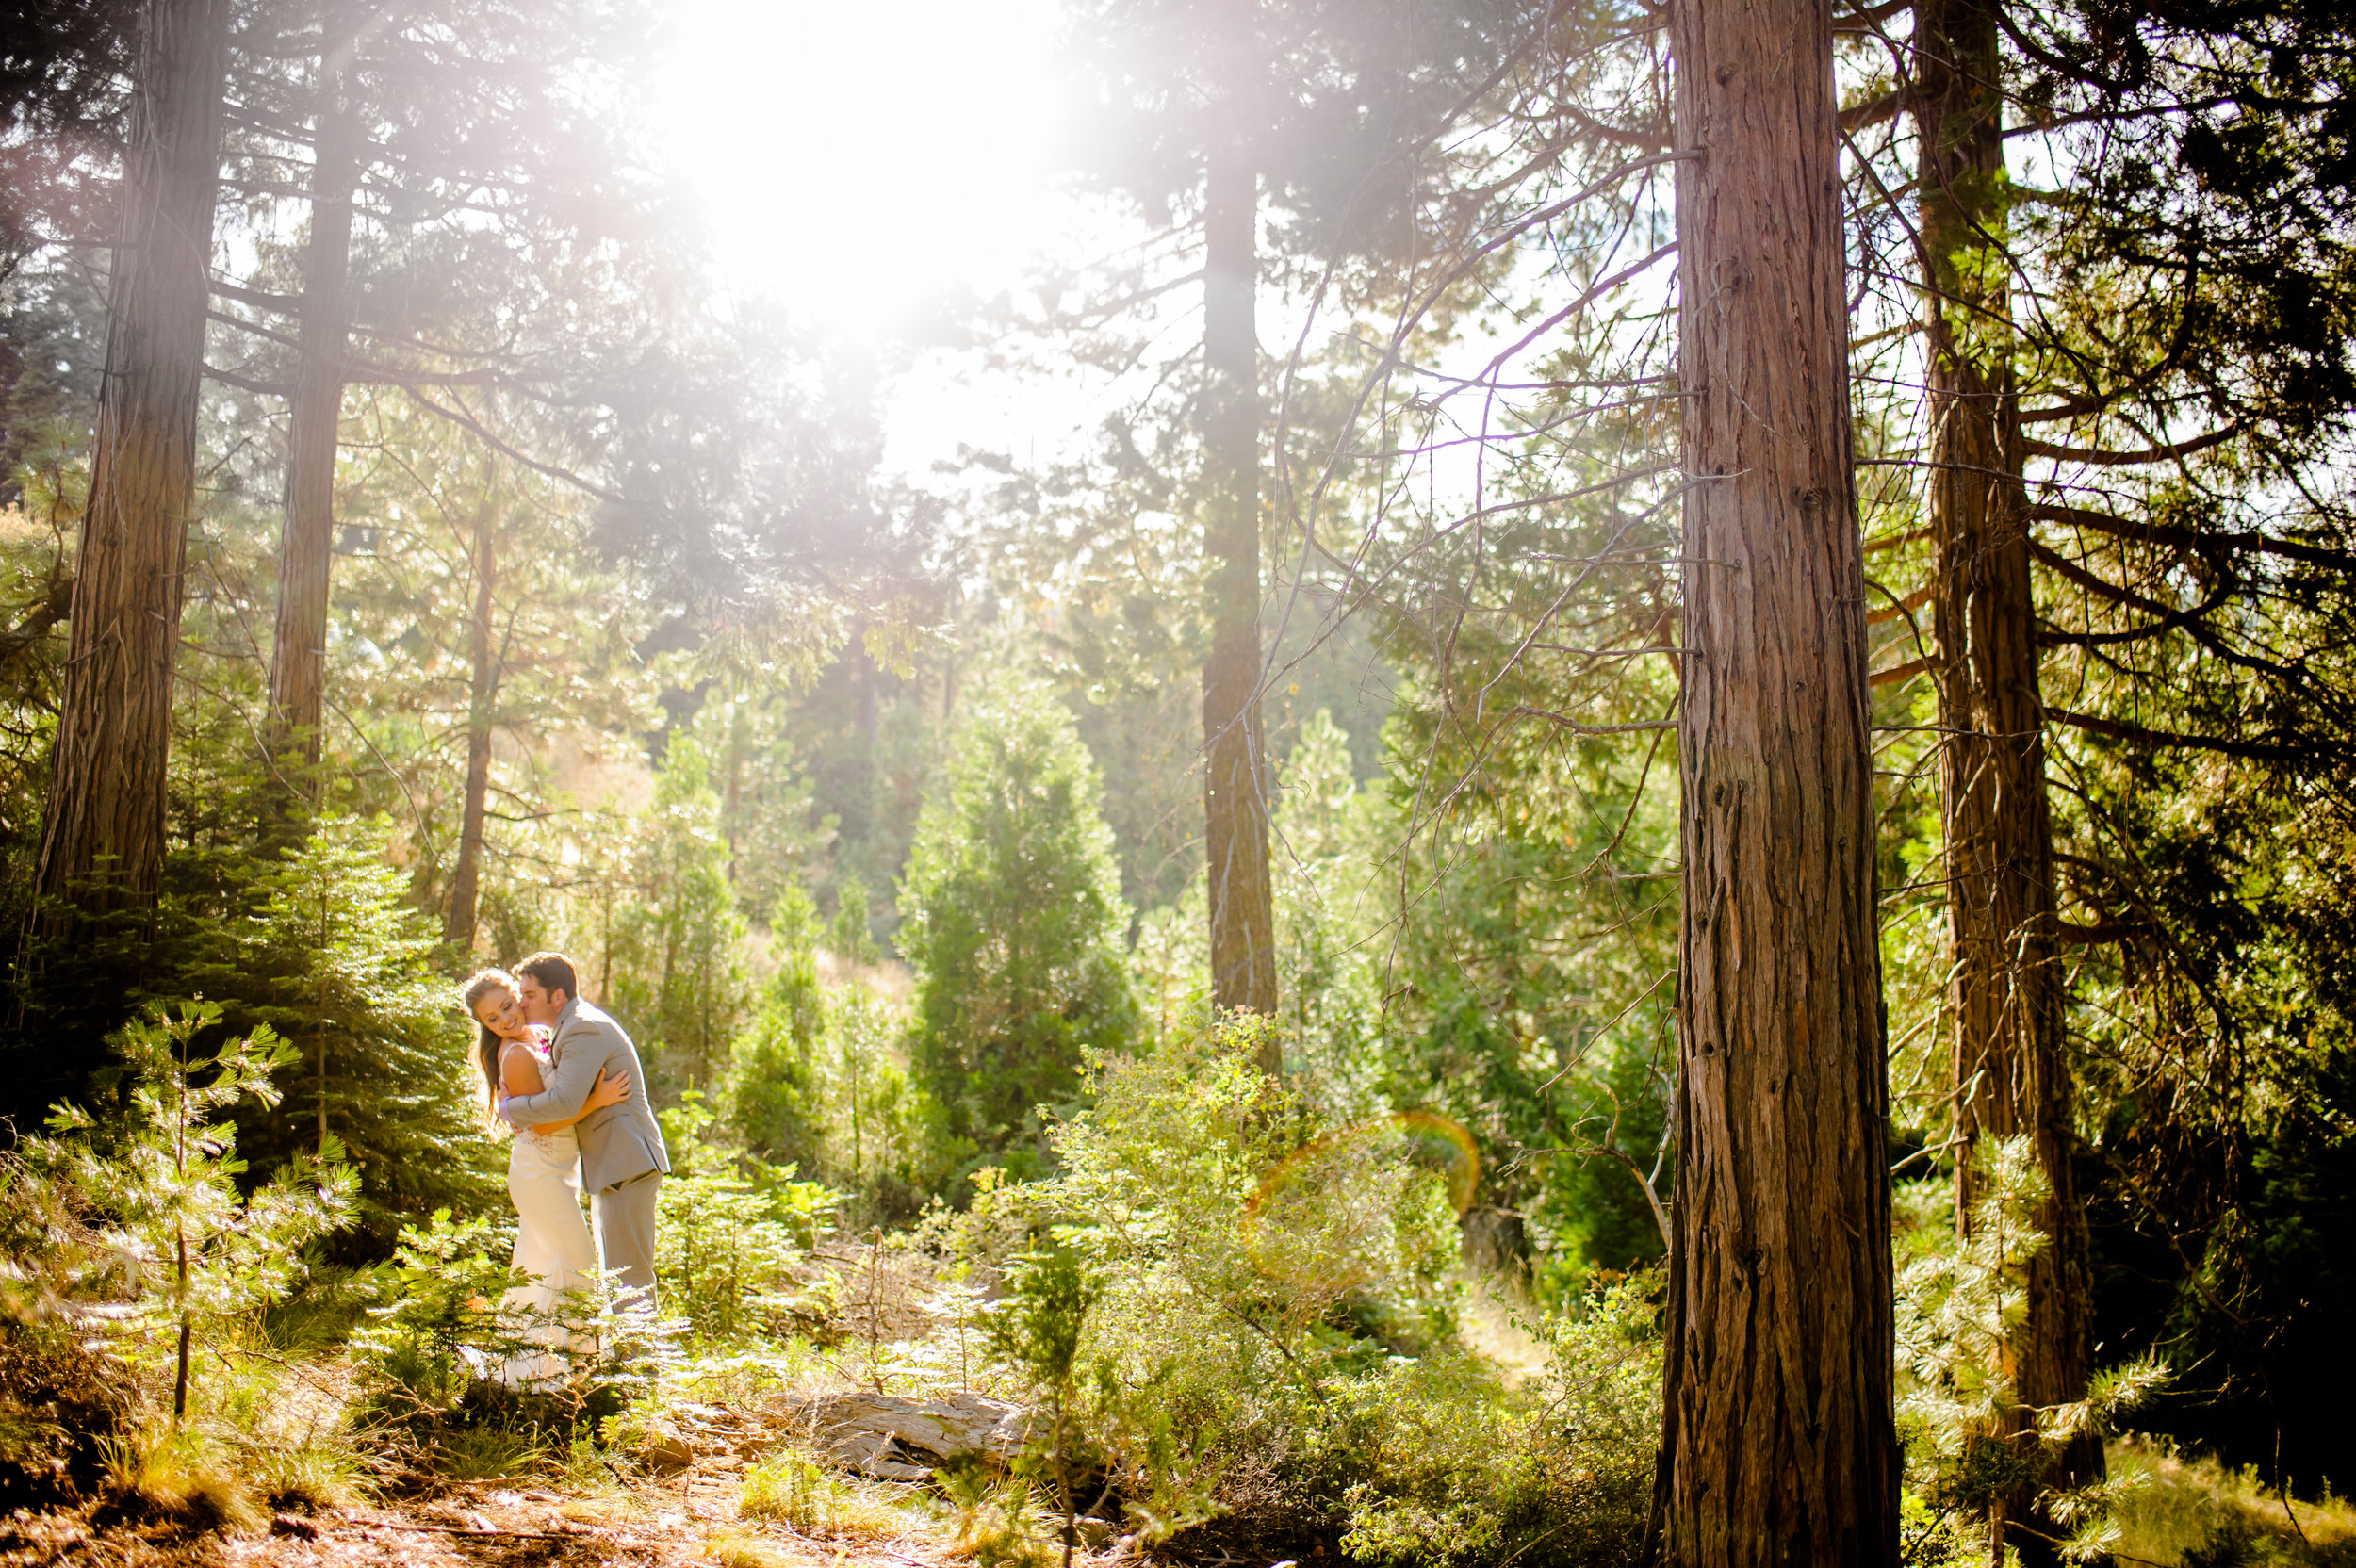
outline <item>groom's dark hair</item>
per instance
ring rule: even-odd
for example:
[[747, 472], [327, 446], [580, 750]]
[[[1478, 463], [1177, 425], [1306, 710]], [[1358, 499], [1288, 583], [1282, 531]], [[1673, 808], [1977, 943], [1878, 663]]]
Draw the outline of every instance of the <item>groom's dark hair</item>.
[[541, 952], [523, 959], [515, 966], [515, 972], [520, 976], [529, 976], [549, 992], [563, 991], [570, 1001], [580, 996], [575, 966], [568, 957], [559, 953]]

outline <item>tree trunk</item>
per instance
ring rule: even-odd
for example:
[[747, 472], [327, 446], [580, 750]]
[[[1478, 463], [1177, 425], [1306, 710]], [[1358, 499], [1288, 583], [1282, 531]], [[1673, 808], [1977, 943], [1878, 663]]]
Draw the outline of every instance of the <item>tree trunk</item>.
[[315, 798], [324, 721], [327, 633], [334, 535], [334, 492], [350, 313], [349, 265], [360, 136], [342, 82], [351, 45], [348, 20], [332, 1], [326, 8], [315, 117], [315, 158], [311, 189], [311, 226], [303, 258], [299, 364], [289, 412], [288, 463], [269, 698], [270, 747], [293, 793]]
[[[2036, 1222], [2050, 1241], [2029, 1266], [2027, 1316], [2014, 1335], [2014, 1390], [2026, 1406], [2048, 1406], [2084, 1398], [2088, 1369], [2090, 1262], [2072, 1167], [2071, 1085], [2063, 1035], [2050, 808], [2044, 774], [2039, 666], [2005, 270], [1999, 15], [1990, 0], [1923, 0], [1917, 8], [1916, 84], [1931, 454], [1925, 517], [1938, 551], [1932, 613], [1941, 730], [1953, 1062], [1956, 1090], [1956, 1214], [1967, 1234], [1982, 1190], [1976, 1175], [1979, 1138], [2028, 1135], [2053, 1195]], [[2040, 1568], [2061, 1561], [2052, 1538], [2068, 1533], [2036, 1506], [2037, 1484], [1996, 1502], [1988, 1548], [2000, 1563], [2007, 1544]], [[2101, 1440], [2088, 1432], [2059, 1456], [2045, 1484], [2082, 1484], [2102, 1475]], [[2013, 1413], [2006, 1436], [2032, 1443], [2024, 1413]]]
[[[195, 485], [197, 431], [230, 8], [227, 0], [152, 0], [143, 8], [122, 185], [119, 238], [109, 276], [106, 368], [97, 416], [87, 514], [75, 567], [70, 643], [35, 889], [38, 897], [93, 911], [150, 908], [158, 891], [165, 834], [166, 769], [186, 547]], [[61, 937], [74, 921], [55, 903], [41, 928]]]
[[[1256, 173], [1237, 151], [1223, 149], [1211, 158], [1206, 184], [1205, 353], [1208, 375], [1203, 428], [1206, 471], [1205, 545], [1210, 563], [1211, 645], [1203, 670], [1204, 791], [1211, 968], [1216, 1005], [1274, 1014], [1277, 1003], [1266, 760], [1258, 689], [1261, 674], [1255, 291]], [[1281, 1049], [1271, 1036], [1262, 1065], [1272, 1072], [1281, 1070]]]
[[1835, 90], [1829, 13], [1824, 0], [1762, 0], [1747, 7], [1674, 0], [1669, 10], [1680, 161], [1677, 181], [1683, 438], [1684, 683], [1680, 743], [1683, 874], [1676, 1178], [1664, 1377], [1664, 1438], [1651, 1555], [1681, 1568], [1895, 1563], [1900, 1456], [1894, 1434], [1892, 1286], [1863, 580], [1854, 495]]
[[474, 528], [475, 596], [470, 627], [471, 670], [467, 760], [460, 838], [444, 940], [469, 951], [473, 946], [479, 916], [480, 867], [492, 747], [494, 705], [501, 669], [493, 643], [497, 579], [496, 459], [486, 453], [483, 492]]
[[723, 835], [728, 848], [728, 877], [732, 887], [739, 883], [743, 875], [741, 858], [744, 846], [743, 809], [743, 788], [746, 745], [746, 724], [743, 698], [731, 692], [725, 696], [728, 706], [728, 744], [725, 788], [722, 806]]

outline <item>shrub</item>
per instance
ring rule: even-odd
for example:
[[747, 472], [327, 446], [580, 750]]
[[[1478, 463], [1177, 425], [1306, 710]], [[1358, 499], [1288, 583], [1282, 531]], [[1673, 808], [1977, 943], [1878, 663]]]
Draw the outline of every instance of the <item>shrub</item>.
[[[1952, 1222], [1952, 1187], [1939, 1179], [1902, 1184], [1896, 1197], [1898, 1421], [1906, 1443], [1908, 1480], [1939, 1539], [1963, 1542], [1986, 1537], [1989, 1513], [2005, 1496], [2035, 1486], [2062, 1447], [2083, 1432], [2107, 1433], [2118, 1415], [2137, 1406], [2165, 1380], [2156, 1357], [2095, 1373], [2083, 1401], [2032, 1411], [2022, 1406], [2011, 1380], [2009, 1346], [2026, 1319], [2028, 1264], [2049, 1243], [2035, 1220], [2051, 1193], [2028, 1137], [1984, 1140], [1978, 1161], [1983, 1186], [1968, 1234], [1958, 1235]], [[2077, 1491], [2043, 1490], [2037, 1503], [2071, 1534], [2060, 1549], [2077, 1560], [2109, 1555], [2119, 1543], [2118, 1487], [2099, 1483]]]
[[[1142, 1057], [1093, 1057], [1094, 1103], [1054, 1131], [1061, 1175], [1029, 1185], [980, 1179], [973, 1208], [923, 1233], [960, 1270], [996, 1278], [991, 1350], [1054, 1419], [1023, 1467], [1034, 1481], [1052, 1478], [1059, 1515], [1085, 1502], [1099, 1475], [1119, 1489], [1131, 1527], [1149, 1542], [1194, 1531], [1205, 1550], [1297, 1556], [1337, 1547], [1365, 1562], [1455, 1564], [1490, 1561], [1610, 1568], [1633, 1561], [1642, 1545], [1661, 1417], [1656, 1274], [1614, 1278], [1540, 1327], [1551, 1351], [1547, 1373], [1518, 1385], [1458, 1340], [1457, 1204], [1473, 1184], [1457, 1146], [1426, 1140], [1415, 1116], [1348, 1119], [1257, 1068], [1266, 1020], [1240, 1019], [1164, 1041]], [[1046, 1548], [1026, 1506], [975, 1478], [958, 1497], [973, 1550], [1013, 1561]]]
[[1258, 1031], [1273, 1025], [1256, 1020], [1168, 1040], [1142, 1058], [1094, 1058], [1095, 1106], [1055, 1130], [1055, 1146], [1065, 1173], [1051, 1183], [996, 1188], [975, 1205], [969, 1233], [1003, 1232], [1009, 1212], [1086, 1253], [1104, 1292], [1089, 1309], [1079, 1350], [1088, 1397], [1078, 1415], [1088, 1440], [1110, 1457], [1132, 1516], [1149, 1537], [1164, 1537], [1226, 1511], [1265, 1544], [1338, 1533], [1340, 1493], [1353, 1461], [1338, 1437], [1351, 1384], [1400, 1350], [1442, 1348], [1453, 1339], [1455, 1225], [1447, 1184], [1394, 1123], [1342, 1124], [1257, 1070]]
[[[174, 1420], [186, 1413], [196, 1336], [275, 1300], [296, 1276], [304, 1245], [335, 1229], [352, 1204], [357, 1182], [331, 1135], [315, 1157], [289, 1161], [252, 1192], [240, 1191], [236, 1126], [221, 1115], [246, 1100], [272, 1107], [280, 1098], [271, 1075], [297, 1060], [295, 1052], [265, 1027], [221, 1044], [206, 1061], [193, 1051], [196, 1035], [220, 1018], [219, 1005], [200, 1003], [171, 1010], [158, 1006], [119, 1031], [109, 1042], [129, 1087], [126, 1111], [111, 1124], [100, 1124], [80, 1109], [61, 1106], [51, 1120], [52, 1137], [26, 1141], [26, 1160], [82, 1192], [112, 1237], [131, 1298], [141, 1310], [124, 1348], [172, 1364]], [[201, 1086], [191, 1079], [191, 1059], [211, 1075]]]
[[1367, 1474], [1346, 1494], [1350, 1524], [1342, 1544], [1351, 1555], [1370, 1562], [1444, 1564], [1497, 1561], [1614, 1568], [1639, 1560], [1651, 1496], [1661, 1418], [1660, 1273], [1650, 1269], [1604, 1284], [1545, 1327], [1552, 1353], [1545, 1378], [1532, 1387], [1509, 1389], [1493, 1364], [1459, 1351], [1395, 1363], [1353, 1389], [1351, 1418]]
[[750, 1025], [734, 1039], [712, 1100], [716, 1118], [750, 1152], [765, 1160], [816, 1168], [821, 1132], [820, 1054], [826, 1041], [826, 997], [818, 971], [813, 911], [808, 894], [796, 884], [789, 884], [777, 898], [773, 938], [779, 969], [763, 992]]
[[714, 1116], [691, 1090], [680, 1104], [662, 1114], [673, 1171], [662, 1184], [657, 1266], [660, 1294], [666, 1311], [686, 1318], [698, 1336], [726, 1341], [755, 1333], [775, 1334], [822, 1322], [832, 1311], [830, 1282], [809, 1266], [809, 1252], [830, 1229], [842, 1195], [819, 1183], [795, 1180], [795, 1171], [718, 1145], [709, 1137]]
[[[468, 1479], [507, 1475], [587, 1433], [652, 1389], [662, 1349], [653, 1326], [635, 1314], [600, 1315], [594, 1290], [572, 1291], [548, 1313], [509, 1307], [502, 1298], [525, 1277], [507, 1263], [513, 1234], [483, 1217], [454, 1222], [446, 1211], [402, 1232], [394, 1258], [371, 1275], [375, 1300], [352, 1342], [354, 1380], [359, 1396], [353, 1417], [417, 1467]], [[562, 1371], [523, 1385], [507, 1382], [503, 1369], [516, 1359], [554, 1355]]]
[[326, 1157], [285, 1164], [269, 1181], [244, 1187], [231, 1109], [277, 1102], [271, 1077], [293, 1054], [265, 1028], [204, 1054], [193, 1042], [219, 1023], [218, 1006], [155, 1007], [110, 1039], [123, 1109], [106, 1120], [60, 1108], [47, 1136], [25, 1139], [16, 1156], [0, 1162], [0, 1495], [14, 1507], [106, 1493], [117, 1514], [212, 1529], [250, 1515], [253, 1493], [331, 1495], [348, 1486], [356, 1467], [340, 1445], [341, 1411], [333, 1397], [290, 1373], [269, 1348], [270, 1315], [311, 1268], [305, 1250], [349, 1213], [355, 1181], [331, 1140]]
[[747, 927], [728, 875], [729, 854], [708, 755], [691, 735], [674, 735], [655, 780], [653, 797], [636, 825], [630, 862], [635, 893], [614, 934], [612, 1004], [616, 1014], [631, 1021], [649, 1049], [650, 1066], [676, 1086], [712, 1088], [721, 1070], [744, 999], [741, 945]]
[[251, 918], [227, 924], [237, 938], [187, 968], [182, 983], [224, 1005], [221, 1027], [242, 1031], [267, 1024], [294, 1053], [278, 1081], [287, 1103], [240, 1110], [240, 1147], [264, 1172], [318, 1153], [322, 1135], [332, 1135], [359, 1181], [350, 1234], [337, 1244], [345, 1262], [375, 1261], [386, 1255], [400, 1228], [445, 1206], [463, 1212], [502, 1201], [503, 1152], [480, 1133], [463, 1074], [464, 1037], [452, 1022], [448, 979], [438, 972], [440, 935], [416, 909], [409, 873], [388, 862], [389, 822], [330, 813], [315, 821], [307, 837], [284, 857], [252, 862]]
[[789, 1448], [780, 1451], [746, 1472], [738, 1506], [741, 1516], [784, 1526], [805, 1535], [841, 1539], [888, 1539], [903, 1533], [908, 1523], [898, 1511], [857, 1484], [836, 1476], [805, 1454]]
[[921, 817], [899, 905], [908, 917], [895, 940], [917, 973], [911, 1053], [916, 1070], [947, 1112], [952, 1134], [1028, 1171], [1039, 1163], [1037, 1107], [1071, 1104], [1079, 1089], [1083, 1050], [1124, 1047], [1137, 1024], [1122, 948], [1127, 922], [1096, 769], [1066, 711], [1044, 689], [1018, 685], [983, 703], [957, 734], [945, 785]]

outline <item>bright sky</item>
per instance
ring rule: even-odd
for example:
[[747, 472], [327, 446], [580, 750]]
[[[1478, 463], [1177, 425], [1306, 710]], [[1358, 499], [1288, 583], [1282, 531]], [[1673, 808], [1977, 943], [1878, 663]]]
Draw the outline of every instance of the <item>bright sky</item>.
[[1023, 263], [1065, 210], [1048, 182], [1059, 92], [1051, 72], [1057, 0], [897, 0], [889, 6], [832, 0], [675, 0], [675, 40], [656, 98], [663, 130], [678, 161], [703, 191], [722, 265], [736, 285], [780, 298], [798, 314], [856, 333], [875, 333], [941, 291], [965, 286], [989, 294], [1019, 281]]
[[[793, 318], [852, 339], [883, 344], [938, 302], [993, 297], [1019, 287], [1034, 256], [1084, 248], [1082, 207], [1056, 186], [1054, 166], [1062, 90], [1055, 76], [1055, 40], [1062, 0], [897, 0], [890, 6], [847, 0], [674, 0], [671, 45], [654, 94], [661, 133], [675, 165], [700, 191], [723, 275], [729, 288], [781, 303]], [[1069, 389], [1012, 384], [963, 356], [932, 351], [903, 367], [885, 388], [889, 467], [919, 472], [965, 443], [1027, 454], [1093, 420]]]

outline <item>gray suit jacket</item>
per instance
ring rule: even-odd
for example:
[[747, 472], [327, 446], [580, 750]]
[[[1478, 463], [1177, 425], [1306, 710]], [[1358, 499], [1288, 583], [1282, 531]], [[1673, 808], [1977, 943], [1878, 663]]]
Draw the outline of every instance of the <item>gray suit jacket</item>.
[[577, 1113], [589, 1096], [602, 1070], [609, 1076], [628, 1075], [630, 1085], [629, 1099], [587, 1116], [575, 1125], [581, 1148], [583, 1186], [593, 1192], [606, 1190], [653, 1171], [668, 1172], [667, 1150], [646, 1096], [646, 1079], [631, 1040], [616, 1021], [595, 1005], [574, 997], [559, 1014], [551, 1045], [553, 1069], [542, 1093], [506, 1099], [500, 1113], [517, 1128], [562, 1120]]

